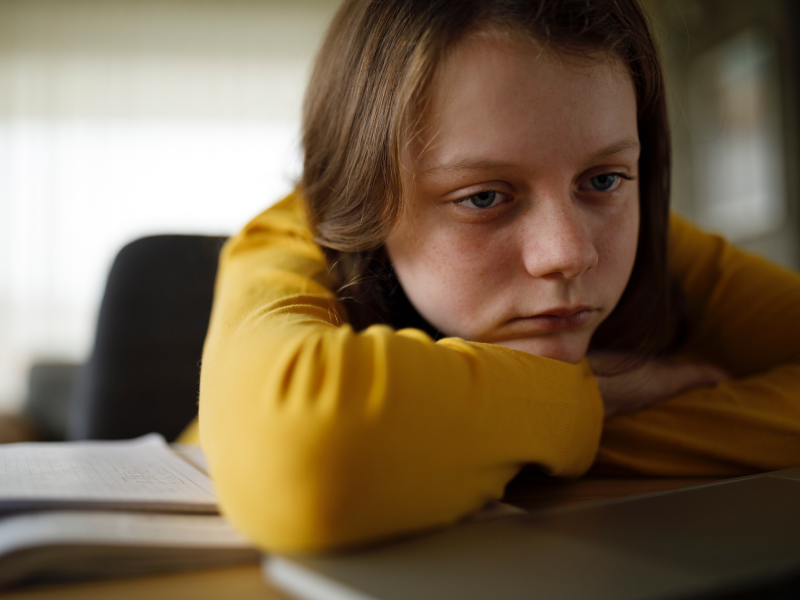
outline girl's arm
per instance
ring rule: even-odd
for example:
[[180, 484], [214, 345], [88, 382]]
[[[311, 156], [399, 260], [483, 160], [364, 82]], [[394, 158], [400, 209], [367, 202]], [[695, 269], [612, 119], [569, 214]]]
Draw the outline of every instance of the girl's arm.
[[595, 469], [597, 473], [619, 473], [657, 475], [730, 476], [800, 466], [800, 276], [733, 247], [718, 236], [705, 234], [681, 219], [673, 218], [671, 235], [672, 267], [687, 293], [697, 325], [687, 345], [689, 359], [713, 363], [732, 377], [710, 388], [698, 388], [636, 413], [615, 416], [606, 423]]
[[324, 258], [307, 228], [299, 198], [291, 196], [250, 223], [223, 251], [209, 332], [204, 351], [200, 389], [200, 435], [225, 515], [261, 547], [281, 551], [318, 551], [453, 522], [503, 494], [504, 486], [523, 463], [535, 462], [553, 475], [576, 476], [584, 473], [594, 459], [602, 425], [603, 408], [594, 377], [586, 362], [571, 365], [500, 347], [448, 339], [435, 343], [421, 331], [375, 326], [357, 334], [346, 324], [344, 312], [328, 287]]

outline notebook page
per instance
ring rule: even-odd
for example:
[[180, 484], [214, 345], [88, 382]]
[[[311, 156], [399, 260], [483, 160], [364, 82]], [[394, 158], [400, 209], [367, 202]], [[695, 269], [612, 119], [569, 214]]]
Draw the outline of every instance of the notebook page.
[[200, 446], [191, 444], [173, 443], [169, 445], [173, 451], [181, 457], [206, 475], [209, 475], [209, 469], [206, 457]]
[[222, 517], [215, 515], [177, 515], [117, 512], [47, 511], [13, 516], [0, 520], [0, 557], [7, 553], [36, 546], [62, 544], [135, 545], [174, 547], [239, 548], [253, 548], [251, 544]]
[[99, 504], [120, 507], [135, 506], [145, 508], [149, 505], [163, 509], [175, 504], [185, 509], [214, 511], [216, 502], [213, 486], [210, 479], [175, 454], [160, 435], [151, 434], [134, 440], [45, 443], [23, 443], [0, 446], [0, 511], [21, 510], [27, 507], [62, 505], [95, 507]]

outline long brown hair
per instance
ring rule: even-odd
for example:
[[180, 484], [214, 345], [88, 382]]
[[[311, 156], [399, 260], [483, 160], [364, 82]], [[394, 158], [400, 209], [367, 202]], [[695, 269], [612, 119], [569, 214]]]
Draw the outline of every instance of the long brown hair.
[[383, 245], [401, 213], [403, 193], [399, 168], [402, 149], [414, 134], [431, 78], [447, 52], [467, 35], [487, 30], [522, 34], [558, 52], [585, 56], [606, 55], [621, 61], [628, 69], [637, 94], [638, 129], [641, 145], [639, 165], [640, 225], [637, 253], [631, 277], [618, 306], [594, 334], [591, 348], [631, 352], [646, 357], [663, 352], [675, 342], [678, 324], [682, 319], [682, 294], [667, 269], [667, 241], [669, 210], [670, 144], [662, 71], [646, 17], [636, 0], [345, 0], [331, 25], [317, 57], [304, 104], [303, 133], [304, 166], [301, 184], [312, 229], [328, 260], [332, 276], [355, 329], [379, 322], [393, 323], [386, 299], [397, 286]]

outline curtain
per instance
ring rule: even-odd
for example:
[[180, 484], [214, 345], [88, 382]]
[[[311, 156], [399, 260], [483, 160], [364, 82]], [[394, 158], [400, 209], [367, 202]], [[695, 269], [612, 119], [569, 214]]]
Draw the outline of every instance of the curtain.
[[139, 236], [157, 233], [231, 234], [292, 188], [300, 169], [298, 143], [300, 106], [314, 51], [337, 2], [127, 1], [22, 0], [0, 2], [0, 410], [17, 408], [24, 398], [26, 373], [31, 363], [41, 359], [81, 361], [88, 355], [107, 270], [120, 247]]

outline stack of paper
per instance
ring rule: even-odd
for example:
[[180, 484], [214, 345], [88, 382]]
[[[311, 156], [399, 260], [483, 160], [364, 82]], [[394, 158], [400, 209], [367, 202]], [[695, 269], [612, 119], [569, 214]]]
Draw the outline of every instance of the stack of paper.
[[[257, 551], [218, 514], [212, 482], [203, 472], [176, 454], [159, 435], [152, 435], [129, 441], [12, 444], [0, 447], [0, 587], [31, 579], [67, 579], [110, 576], [148, 571], [199, 567], [257, 560]], [[203, 457], [194, 457], [196, 465]]]

